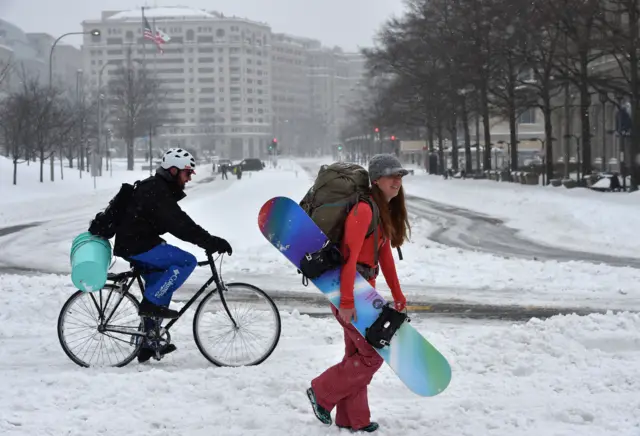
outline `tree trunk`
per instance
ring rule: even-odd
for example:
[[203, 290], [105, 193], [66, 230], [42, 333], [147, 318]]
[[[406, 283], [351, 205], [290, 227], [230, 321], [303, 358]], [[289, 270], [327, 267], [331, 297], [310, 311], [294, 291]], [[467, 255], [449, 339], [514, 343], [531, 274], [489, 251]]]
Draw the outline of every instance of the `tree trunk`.
[[552, 152], [553, 140], [551, 114], [552, 109], [551, 106], [551, 99], [548, 90], [543, 93], [543, 108], [542, 108], [545, 126], [545, 161], [546, 183], [549, 184], [549, 181], [554, 177], [553, 166], [553, 154]]
[[464, 135], [465, 164], [465, 174], [468, 175], [472, 172], [472, 167], [471, 144], [470, 133], [469, 120], [466, 101], [466, 97], [463, 95], [462, 102], [462, 119]]
[[44, 163], [45, 161], [44, 153], [42, 150], [40, 153], [40, 180], [39, 178], [40, 183], [43, 183]]
[[480, 173], [481, 171], [480, 156], [480, 118], [479, 114], [475, 114], [475, 120], [476, 146], [476, 173]]
[[633, 1], [628, 9], [629, 31], [630, 38], [629, 39], [629, 71], [631, 98], [631, 115], [632, 119], [631, 128], [631, 137], [625, 141], [629, 143], [628, 148], [628, 154], [625, 149], [625, 160], [624, 165], [629, 169], [630, 179], [630, 186], [629, 190], [633, 192], [638, 190], [638, 185], [640, 181], [640, 166], [638, 160], [640, 137], [640, 96], [638, 68], [640, 68], [638, 64], [637, 46], [638, 40], [638, 16], [637, 1]]
[[50, 179], [53, 183], [55, 179], [54, 175], [55, 169], [55, 161], [54, 157], [55, 155], [53, 152], [50, 157]]
[[490, 121], [490, 117], [488, 96], [488, 92], [487, 88], [486, 83], [483, 82], [481, 90], [481, 109], [483, 121], [484, 137], [484, 149], [483, 170], [491, 170], [491, 144]]
[[581, 77], [580, 84], [581, 124], [581, 169], [582, 177], [590, 173], [592, 168], [591, 145], [590, 109], [591, 105], [591, 96], [589, 90], [589, 81], [588, 62], [586, 53], [581, 55]]
[[61, 149], [60, 152], [60, 179], [63, 180], [64, 180], [63, 167], [63, 154]]
[[127, 170], [131, 172], [134, 168], [134, 138], [130, 136], [127, 140], [126, 144], [127, 150]]
[[429, 174], [435, 173], [436, 169], [431, 167], [431, 157], [435, 149], [435, 142], [434, 140], [435, 134], [432, 123], [427, 123], [428, 143], [428, 148], [426, 161], [425, 168]]
[[18, 167], [17, 159], [13, 159], [13, 185], [17, 185], [17, 165]]
[[509, 106], [509, 116], [510, 140], [511, 170], [514, 171], [518, 171], [519, 162], [518, 161], [518, 141], [517, 128], [516, 109], [514, 104], [510, 103]]
[[458, 172], [459, 164], [457, 133], [457, 117], [454, 111], [452, 117], [450, 130], [451, 136], [451, 148], [452, 168], [455, 174]]
[[445, 165], [444, 158], [444, 153], [442, 133], [442, 121], [438, 120], [437, 128], [438, 146], [438, 174], [443, 174]]

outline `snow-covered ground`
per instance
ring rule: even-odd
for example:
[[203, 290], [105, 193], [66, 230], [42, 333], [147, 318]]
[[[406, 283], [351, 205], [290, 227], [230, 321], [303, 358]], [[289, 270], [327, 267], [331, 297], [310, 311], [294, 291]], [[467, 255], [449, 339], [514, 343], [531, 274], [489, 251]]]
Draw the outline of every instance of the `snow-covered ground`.
[[519, 231], [522, 236], [548, 245], [585, 251], [640, 258], [640, 193], [602, 193], [584, 189], [572, 189], [524, 185], [483, 180], [444, 179], [438, 176], [426, 175], [423, 170], [416, 170], [415, 175], [405, 178], [405, 186], [411, 194], [444, 203], [477, 211], [504, 220], [506, 225]]
[[[133, 436], [178, 435], [278, 435], [287, 434], [328, 435], [349, 433], [323, 426], [313, 415], [304, 392], [313, 377], [342, 358], [343, 344], [338, 324], [332, 318], [318, 319], [296, 313], [281, 312], [283, 325], [281, 341], [272, 356], [260, 366], [234, 369], [214, 367], [200, 355], [193, 341], [191, 326], [192, 310], [177, 324], [172, 338], [179, 350], [160, 361], [142, 365], [134, 362], [121, 369], [82, 369], [67, 359], [59, 345], [55, 327], [60, 307], [73, 290], [72, 286], [52, 283], [48, 277], [0, 276], [0, 351], [0, 434], [9, 436], [28, 435], [129, 435]], [[559, 316], [545, 321], [533, 320], [525, 324], [464, 322], [438, 318], [414, 319], [413, 324], [451, 361], [453, 377], [448, 390], [433, 398], [423, 398], [411, 393], [385, 364], [374, 377], [369, 393], [373, 419], [381, 423], [380, 435], [464, 435], [537, 436], [541, 435], [634, 436], [640, 432], [640, 381], [637, 370], [640, 359], [640, 315], [633, 314], [580, 316]]]
[[[288, 309], [281, 311], [283, 325], [281, 341], [272, 356], [257, 368], [214, 368], [198, 351], [192, 336], [192, 309], [176, 325], [172, 337], [179, 350], [159, 362], [141, 365], [135, 361], [122, 369], [84, 369], [76, 366], [64, 354], [58, 342], [55, 326], [60, 308], [74, 290], [69, 275], [69, 248], [73, 237], [84, 230], [95, 213], [104, 207], [123, 181], [132, 182], [148, 173], [115, 171], [113, 180], [97, 179], [100, 189], [94, 190], [92, 181], [73, 179], [43, 185], [35, 184], [13, 187], [7, 184], [3, 165], [0, 227], [42, 221], [41, 225], [0, 237], [0, 267], [25, 267], [60, 273], [28, 275], [0, 274], [0, 435], [213, 435], [346, 434], [334, 427], [326, 428], [313, 416], [304, 392], [312, 378], [342, 358], [343, 346], [338, 324], [332, 318], [313, 318]], [[628, 313], [584, 316], [569, 315], [517, 324], [417, 316], [412, 322], [450, 361], [454, 375], [449, 389], [434, 398], [421, 398], [411, 393], [385, 364], [374, 378], [369, 393], [373, 419], [381, 423], [379, 434], [431, 435], [568, 436], [632, 436], [640, 434], [640, 335], [640, 315]], [[498, 304], [566, 305], [640, 309], [639, 270], [573, 262], [549, 262], [510, 259], [443, 246], [426, 239], [433, 227], [423, 219], [414, 221], [412, 241], [402, 250], [406, 259], [398, 263], [400, 280], [410, 300], [450, 299]], [[206, 229], [231, 241], [235, 254], [224, 258], [223, 275], [227, 281], [241, 277], [268, 290], [313, 292], [301, 286], [296, 270], [262, 237], [257, 226], [257, 211], [266, 199], [279, 194], [301, 199], [311, 181], [298, 162], [280, 159], [280, 168], [244, 174], [243, 178], [197, 184], [211, 174], [208, 168], [199, 171], [180, 206]], [[464, 193], [485, 182], [441, 180], [418, 175], [406, 179], [409, 192], [494, 215], [515, 226], [502, 199], [521, 196], [502, 192], [528, 187], [496, 188], [496, 183], [477, 193]], [[536, 235], [529, 228], [541, 222], [557, 234], [570, 233], [566, 218], [579, 223], [584, 217], [565, 212], [584, 203], [586, 194], [556, 193], [534, 194], [544, 206], [557, 201], [563, 214], [559, 224], [539, 213], [533, 203], [520, 203], [524, 214], [539, 218], [519, 221], [525, 235]], [[189, 278], [188, 285], [197, 286], [207, 277], [204, 267]], [[585, 240], [607, 239], [588, 226], [582, 228]], [[597, 230], [618, 239], [626, 231], [610, 226]], [[167, 236], [168, 240], [202, 257], [200, 249]], [[595, 210], [606, 217], [609, 213], [594, 196]], [[128, 266], [119, 260], [113, 270], [124, 270]], [[448, 194], [431, 194], [449, 189]]]
[[55, 216], [73, 216], [85, 210], [91, 211], [96, 209], [106, 197], [107, 201], [118, 191], [122, 183], [130, 183], [148, 176], [150, 172], [139, 170], [145, 162], [135, 161], [135, 171], [126, 171], [126, 160], [114, 160], [114, 170], [101, 177], [96, 177], [96, 185], [94, 189], [94, 179], [86, 172], [82, 172], [82, 179], [77, 169], [64, 168], [64, 180], [60, 179], [59, 160], [55, 164], [55, 181], [51, 183], [48, 161], [44, 169], [44, 183], [39, 183], [39, 164], [31, 162], [30, 166], [25, 163], [19, 164], [18, 169], [17, 185], [13, 185], [13, 166], [10, 159], [0, 156], [0, 187], [2, 194], [0, 213], [0, 227], [37, 221]]
[[[640, 270], [577, 262], [537, 261], [502, 257], [484, 253], [448, 247], [428, 240], [433, 225], [423, 219], [412, 221], [412, 240], [403, 247], [404, 260], [397, 263], [403, 289], [409, 299], [420, 301], [448, 300], [502, 304], [573, 306], [624, 309], [640, 309]], [[311, 183], [310, 175], [304, 172], [300, 162], [280, 158], [280, 168], [246, 173], [242, 179], [216, 180], [206, 183], [197, 183], [211, 174], [208, 168], [200, 170], [187, 192], [188, 196], [179, 205], [211, 233], [227, 238], [234, 248], [234, 255], [224, 258], [223, 273], [225, 279], [249, 281], [266, 289], [296, 292], [310, 290], [300, 285], [300, 277], [285, 258], [272, 248], [259, 231], [257, 224], [257, 211], [266, 200], [279, 194], [300, 200]], [[45, 199], [32, 196], [29, 190], [23, 189], [20, 197], [10, 195], [11, 201], [0, 198], [0, 206], [12, 224], [47, 219], [44, 224], [17, 232], [0, 238], [0, 267], [32, 268], [48, 272], [69, 273], [69, 249], [73, 237], [86, 229], [91, 218], [102, 209], [124, 180], [131, 182], [147, 173], [114, 172], [114, 179], [120, 180], [103, 190], [94, 191], [92, 184], [87, 188], [86, 181], [77, 181], [76, 193], [68, 198], [67, 189], [50, 192]], [[430, 196], [435, 189], [427, 189], [430, 183], [440, 186], [439, 180], [417, 175], [407, 177], [407, 191], [415, 195]], [[207, 268], [200, 268], [189, 278], [187, 285], [198, 288], [208, 277]], [[198, 248], [166, 234], [167, 240], [203, 258], [204, 253]], [[475, 190], [473, 181], [459, 182], [447, 181], [443, 187], [457, 186], [463, 194], [465, 185]], [[124, 261], [118, 260], [112, 269], [118, 272], [129, 267]], [[488, 185], [487, 203], [499, 201], [491, 199], [495, 183]], [[382, 292], [388, 292], [382, 277], [378, 282]], [[615, 233], [617, 228], [608, 227], [601, 231]], [[43, 210], [42, 202], [46, 199], [47, 209]], [[477, 203], [471, 203], [462, 206], [471, 207]], [[60, 280], [69, 281], [66, 274]], [[572, 201], [567, 194], [565, 202]], [[317, 159], [311, 163], [325, 162]]]

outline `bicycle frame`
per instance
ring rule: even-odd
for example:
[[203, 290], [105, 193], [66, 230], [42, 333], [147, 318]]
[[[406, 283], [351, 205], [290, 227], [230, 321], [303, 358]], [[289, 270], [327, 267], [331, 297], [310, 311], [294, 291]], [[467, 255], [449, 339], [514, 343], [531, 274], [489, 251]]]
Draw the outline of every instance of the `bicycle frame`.
[[[208, 265], [211, 267], [212, 275], [198, 291], [189, 299], [185, 305], [179, 312], [178, 318], [171, 320], [163, 329], [167, 331], [175, 324], [188, 309], [202, 294], [214, 282], [217, 288], [211, 292], [218, 291], [224, 308], [233, 323], [235, 328], [237, 328], [237, 324], [230, 312], [225, 300], [223, 292], [226, 288], [218, 273], [211, 253], [207, 252], [207, 260], [197, 262], [197, 266], [203, 266]], [[135, 273], [130, 278], [121, 291], [122, 297], [114, 307], [111, 312], [101, 324], [103, 331], [113, 332], [143, 337], [147, 334], [143, 332], [135, 332], [123, 331], [116, 328], [109, 328], [107, 326], [125, 295], [136, 280], [142, 292], [144, 292], [144, 286], [142, 282], [142, 272], [134, 269]], [[102, 293], [100, 293], [100, 307], [96, 300], [94, 294], [90, 294], [97, 308], [99, 313], [103, 313], [100, 309], [102, 305]], [[109, 284], [104, 287], [113, 289], [119, 286], [116, 284]], [[144, 271], [154, 272], [165, 271], [156, 269], [145, 269]], [[111, 297], [111, 292], [104, 303], [106, 308]]]

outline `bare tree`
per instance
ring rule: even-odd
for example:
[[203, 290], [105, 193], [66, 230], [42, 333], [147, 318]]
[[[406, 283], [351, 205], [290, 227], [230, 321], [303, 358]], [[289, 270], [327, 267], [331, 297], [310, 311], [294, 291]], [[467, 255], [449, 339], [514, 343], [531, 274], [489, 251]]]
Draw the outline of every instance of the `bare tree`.
[[30, 123], [33, 107], [26, 94], [18, 93], [13, 93], [3, 100], [2, 105], [0, 105], [0, 135], [5, 147], [8, 157], [12, 160], [13, 166], [13, 184], [17, 185], [17, 169], [19, 164], [29, 159], [29, 151], [26, 146], [31, 140], [30, 135], [32, 131], [30, 127]]
[[631, 123], [630, 130], [620, 132], [625, 159], [625, 165], [628, 169], [631, 177], [630, 190], [636, 192], [640, 183], [640, 164], [639, 160], [640, 150], [640, 53], [638, 49], [640, 45], [640, 0], [610, 0], [604, 7], [597, 26], [603, 38], [604, 46], [604, 52], [617, 62], [616, 76], [610, 78], [607, 84], [608, 89], [614, 93], [613, 103], [620, 109], [623, 104], [622, 100], [626, 99], [629, 104]]
[[0, 61], [0, 89], [3, 87], [4, 83], [9, 77], [13, 69], [13, 65], [12, 65], [11, 61]]
[[126, 63], [115, 70], [113, 76], [108, 85], [108, 94], [113, 110], [111, 114], [117, 135], [124, 139], [127, 149], [127, 170], [134, 170], [134, 146], [135, 138], [145, 134], [153, 124], [156, 117], [155, 110], [158, 106], [158, 101], [160, 97], [160, 83], [146, 67], [135, 62], [131, 58], [131, 52], [129, 51]]
[[[36, 77], [31, 79], [24, 77], [22, 83], [21, 92], [30, 106], [29, 128], [30, 132], [29, 136], [33, 151], [39, 159], [40, 163], [40, 182], [44, 182], [44, 164], [46, 160], [53, 156], [55, 152], [55, 145], [53, 141], [54, 131], [57, 125], [65, 120], [64, 109], [61, 104], [60, 91], [56, 88], [42, 85]], [[53, 169], [51, 176], [53, 181]]]

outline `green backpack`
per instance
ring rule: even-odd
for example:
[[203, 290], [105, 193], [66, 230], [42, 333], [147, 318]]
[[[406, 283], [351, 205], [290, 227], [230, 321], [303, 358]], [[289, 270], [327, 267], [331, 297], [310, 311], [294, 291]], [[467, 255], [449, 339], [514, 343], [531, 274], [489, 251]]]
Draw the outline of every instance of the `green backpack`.
[[[363, 201], [370, 205], [373, 215], [366, 237], [374, 233], [377, 240], [379, 217], [378, 205], [370, 198], [371, 190], [368, 171], [361, 166], [352, 163], [337, 162], [329, 165], [323, 165], [319, 171], [314, 183], [302, 200], [299, 204], [329, 239], [332, 243], [339, 247], [344, 235], [344, 227], [347, 216], [353, 207], [357, 205], [359, 201]], [[378, 248], [376, 243], [374, 258], [376, 266], [378, 261]], [[358, 213], [356, 208], [354, 213]]]

